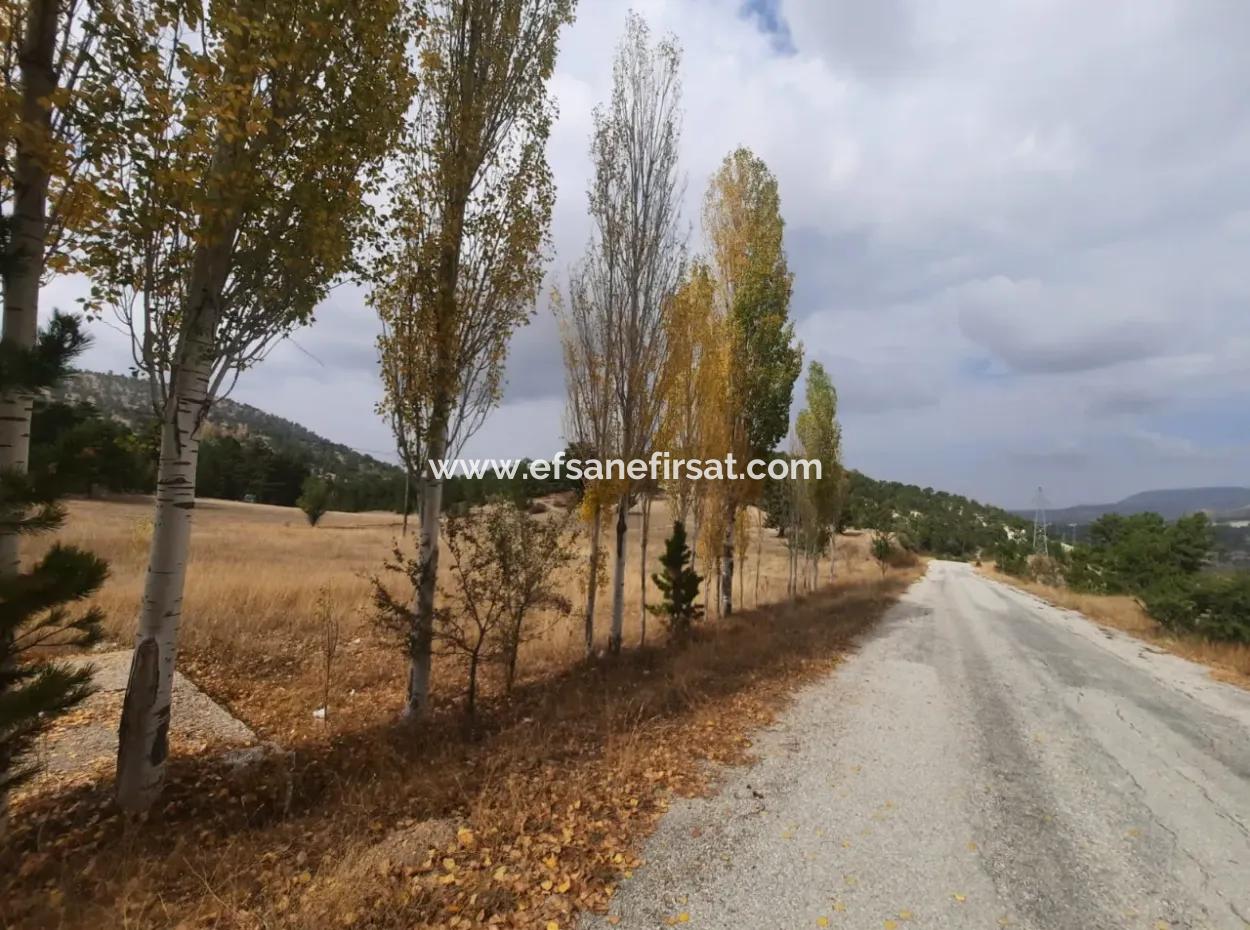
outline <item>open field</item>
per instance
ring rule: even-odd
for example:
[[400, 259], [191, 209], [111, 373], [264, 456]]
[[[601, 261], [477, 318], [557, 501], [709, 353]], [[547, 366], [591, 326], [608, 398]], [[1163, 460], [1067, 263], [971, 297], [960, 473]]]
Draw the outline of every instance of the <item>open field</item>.
[[[400, 697], [394, 686], [402, 679], [405, 661], [397, 646], [385, 641], [372, 624], [369, 575], [379, 573], [401, 531], [398, 515], [386, 513], [328, 513], [314, 529], [297, 509], [203, 499], [197, 503], [180, 641], [180, 666], [205, 690], [268, 739], [321, 734], [326, 729], [311, 713], [323, 704], [322, 629], [317, 602], [323, 595], [340, 627], [340, 647], [331, 690], [331, 715], [388, 717], [397, 713]], [[109, 561], [112, 575], [95, 602], [105, 611], [107, 632], [120, 644], [130, 645], [141, 594], [151, 528], [150, 501], [138, 499], [72, 502], [64, 542], [83, 545]], [[581, 658], [583, 635], [580, 609], [549, 624], [540, 638], [524, 647], [520, 677], [542, 676]], [[759, 561], [759, 604], [776, 603], [786, 598], [787, 554], [784, 542], [768, 529], [759, 540], [753, 532], [744, 574], [746, 606], [755, 606], [757, 546], [762, 542], [763, 557]], [[637, 645], [642, 630], [638, 537], [642, 516], [631, 512], [625, 598], [625, 646]], [[866, 536], [843, 536], [838, 543], [838, 573], [855, 579], [877, 572], [868, 554]], [[648, 547], [648, 577], [656, 568], [672, 523], [664, 500], [652, 506]], [[459, 698], [457, 669], [436, 667], [436, 702], [449, 703]], [[566, 577], [565, 593], [577, 606], [584, 601], [585, 560], [580, 558]], [[601, 647], [606, 644], [611, 592], [604, 586], [598, 597], [597, 637]], [[649, 638], [660, 632], [653, 616], [647, 620]], [[659, 600], [655, 586], [648, 581], [649, 603]], [[443, 555], [439, 578], [447, 577], [448, 559]], [[822, 581], [828, 580], [828, 560], [821, 566]], [[613, 541], [604, 533], [605, 559]], [[411, 525], [406, 550], [413, 551]]]
[[1088, 594], [1010, 576], [988, 565], [982, 570], [989, 577], [1033, 594], [1054, 605], [1078, 612], [1099, 623], [1130, 634], [1157, 647], [1210, 667], [1214, 677], [1250, 689], [1250, 645], [1212, 641], [1198, 636], [1178, 635], [1168, 630], [1147, 614], [1139, 602], [1133, 596]]
[[[673, 794], [697, 793], [707, 786], [709, 762], [737, 762], [749, 751], [751, 731], [772, 719], [796, 687], [830, 671], [858, 634], [896, 600], [919, 569], [892, 569], [884, 577], [868, 559], [860, 536], [841, 540], [838, 582], [792, 605], [763, 606], [710, 622], [688, 650], [630, 649], [620, 660], [586, 664], [577, 657], [578, 628], [560, 626], [526, 661], [523, 680], [510, 699], [488, 698], [473, 733], [460, 727], [453, 677], [445, 673], [432, 717], [414, 728], [395, 725], [403, 687], [403, 658], [377, 637], [360, 608], [367, 591], [359, 572], [375, 569], [391, 544], [393, 517], [333, 515], [312, 530], [293, 511], [206, 502], [197, 525], [186, 612], [185, 670], [280, 750], [242, 771], [225, 768], [211, 752], [173, 756], [165, 798], [144, 823], [128, 822], [111, 806], [108, 778], [25, 798], [13, 810], [12, 850], [23, 864], [0, 862], [0, 924], [37, 927], [436, 927], [465, 926], [571, 927], [577, 909], [603, 910], [616, 883], [637, 865], [636, 852]], [[115, 577], [100, 597], [115, 635], [126, 636], [141, 582], [145, 509], [140, 502], [76, 503], [68, 534], [114, 560]], [[325, 586], [345, 627], [328, 725], [312, 719], [321, 689], [314, 601]], [[784, 594], [784, 545], [769, 538], [762, 563], [761, 591]], [[652, 554], [669, 528], [660, 505], [652, 513]]]

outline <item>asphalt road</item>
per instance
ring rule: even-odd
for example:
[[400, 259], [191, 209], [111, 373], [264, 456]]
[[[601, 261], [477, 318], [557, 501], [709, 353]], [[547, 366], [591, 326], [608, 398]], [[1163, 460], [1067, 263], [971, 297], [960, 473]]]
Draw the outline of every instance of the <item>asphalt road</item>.
[[612, 904], [617, 927], [788, 928], [834, 927], [915, 930], [922, 928], [1250, 928], [1250, 693], [1213, 681], [1203, 669], [976, 575], [967, 565], [938, 562], [834, 676], [804, 692], [782, 719], [756, 742], [757, 763], [728, 772], [716, 797], [676, 803], [645, 850], [646, 865], [623, 884]]

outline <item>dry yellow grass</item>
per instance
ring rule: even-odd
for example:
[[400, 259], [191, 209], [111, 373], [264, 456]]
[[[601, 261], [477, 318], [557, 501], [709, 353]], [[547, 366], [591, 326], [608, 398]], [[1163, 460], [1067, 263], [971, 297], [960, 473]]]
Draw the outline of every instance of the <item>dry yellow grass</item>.
[[[368, 575], [379, 573], [401, 531], [397, 514], [329, 512], [314, 529], [297, 509], [203, 499], [197, 503], [180, 638], [181, 664], [210, 693], [267, 735], [293, 736], [292, 730], [312, 732], [311, 709], [319, 705], [321, 624], [317, 616], [317, 599], [323, 590], [340, 625], [341, 650], [336, 698], [349, 709], [374, 701], [402, 675], [403, 659], [396, 648], [381, 640], [371, 621]], [[151, 501], [145, 497], [71, 501], [69, 523], [59, 539], [87, 547], [109, 561], [112, 575], [95, 601], [104, 611], [108, 634], [123, 645], [131, 641], [142, 588], [151, 528]], [[747, 608], [781, 602], [786, 599], [787, 553], [784, 542], [766, 529], [761, 540], [752, 532], [744, 566], [739, 560], [742, 599]], [[522, 656], [521, 677], [544, 674], [582, 657], [581, 610], [550, 623]], [[639, 547], [640, 514], [631, 512], [626, 577], [625, 644], [637, 644], [641, 633]], [[847, 580], [866, 579], [876, 572], [863, 536], [843, 536], [837, 543], [837, 574]], [[672, 523], [665, 501], [657, 499], [652, 508], [648, 547], [648, 577], [656, 568]], [[584, 601], [584, 558], [567, 577], [565, 592], [576, 605]], [[459, 680], [453, 669], [436, 670], [437, 698], [454, 700]], [[606, 643], [611, 593], [604, 589], [598, 599], [597, 634], [601, 645]], [[279, 683], [261, 699], [246, 684], [248, 680], [274, 678]], [[648, 619], [648, 639], [654, 638], [660, 627], [654, 617]], [[827, 559], [821, 565], [821, 583], [828, 581], [830, 567]], [[649, 604], [660, 599], [654, 585], [648, 581]], [[605, 531], [604, 550], [610, 554], [612, 539]]]
[[[687, 649], [631, 649], [617, 661], [580, 662], [580, 649], [575, 618], [546, 638], [515, 693], [483, 702], [477, 728], [460, 727], [454, 676], [439, 668], [440, 693], [429, 718], [413, 726], [395, 725], [403, 690], [403, 657], [378, 638], [356, 608], [368, 590], [358, 572], [378, 567], [394, 534], [393, 517], [331, 515], [323, 528], [308, 529], [293, 511], [209, 502], [199, 515], [186, 609], [185, 670], [285, 751], [239, 772], [223, 766], [211, 751], [173, 756], [164, 796], [143, 827], [114, 809], [107, 777], [22, 799], [8, 849], [0, 849], [0, 924], [15, 927], [184, 927], [306, 930], [330, 926], [401, 928], [576, 926], [578, 911], [602, 910], [672, 795], [697, 793], [707, 787], [711, 763], [734, 763], [749, 751], [751, 730], [769, 723], [799, 686], [829, 672], [861, 632], [878, 618], [921, 571], [917, 566], [880, 573], [859, 536], [840, 540], [839, 580], [792, 606], [749, 608], [729, 619], [706, 622]], [[142, 578], [144, 502], [77, 503], [69, 536], [113, 558], [117, 575], [100, 600], [117, 635], [128, 635]], [[320, 697], [314, 601], [322, 584], [328, 585], [347, 628], [329, 727], [311, 720]], [[784, 600], [784, 543], [769, 537], [761, 565], [761, 593]], [[669, 529], [662, 508], [656, 508], [650, 556]], [[747, 602], [754, 590], [754, 554], [748, 562]], [[455, 862], [455, 881], [446, 881], [448, 858]]]
[[1057, 606], [1078, 612], [1101, 624], [1130, 634], [1167, 651], [1210, 667], [1215, 678], [1250, 688], [1250, 645], [1215, 642], [1200, 637], [1173, 634], [1147, 614], [1139, 602], [1131, 596], [1086, 594], [1033, 581], [1022, 580], [998, 571], [996, 567], [985, 567], [984, 572], [990, 577], [1033, 594]]

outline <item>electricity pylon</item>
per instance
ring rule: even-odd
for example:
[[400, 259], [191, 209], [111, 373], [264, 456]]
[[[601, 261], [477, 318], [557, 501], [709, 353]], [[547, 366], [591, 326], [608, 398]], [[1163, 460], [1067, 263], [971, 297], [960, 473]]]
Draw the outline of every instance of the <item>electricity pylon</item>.
[[1042, 487], [1039, 486], [1035, 500], [1035, 513], [1033, 539], [1033, 549], [1036, 554], [1048, 557], [1048, 525], [1046, 507], [1046, 501]]

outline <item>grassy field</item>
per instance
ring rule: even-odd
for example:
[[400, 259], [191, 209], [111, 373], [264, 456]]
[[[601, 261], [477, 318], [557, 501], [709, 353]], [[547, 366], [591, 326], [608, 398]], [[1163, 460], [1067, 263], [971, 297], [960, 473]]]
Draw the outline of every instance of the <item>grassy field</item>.
[[1016, 578], [987, 566], [985, 573], [996, 580], [1029, 592], [1056, 606], [1078, 612], [1101, 624], [1127, 633], [1172, 653], [1210, 667], [1214, 677], [1250, 689], [1250, 645], [1218, 642], [1195, 636], [1178, 635], [1170, 632], [1149, 615], [1135, 598], [1125, 595], [1100, 595], [1083, 593], [1064, 588]]
[[[377, 569], [397, 530], [393, 516], [332, 514], [314, 530], [295, 511], [208, 501], [198, 513], [186, 606], [182, 668], [278, 748], [250, 767], [233, 770], [211, 751], [173, 755], [162, 803], [143, 819], [127, 819], [112, 806], [108, 776], [25, 797], [12, 811], [10, 843], [0, 854], [0, 925], [19, 927], [326, 928], [573, 927], [579, 910], [606, 911], [616, 883], [638, 865], [637, 851], [673, 796], [705, 791], [719, 764], [748, 757], [751, 731], [773, 719], [797, 687], [827, 673], [919, 574], [918, 564], [879, 572], [859, 535], [839, 539], [837, 581], [792, 604], [785, 601], [785, 545], [769, 535], [763, 542], [759, 605], [754, 605], [754, 548], [747, 562], [746, 609], [705, 624], [686, 650], [667, 649], [653, 638], [614, 661], [582, 661], [577, 618], [557, 624], [526, 658], [522, 681], [511, 697], [490, 696], [473, 731], [461, 727], [455, 674], [438, 667], [439, 698], [430, 717], [417, 725], [396, 725], [404, 681], [402, 655], [378, 638], [363, 608], [368, 592], [362, 573]], [[148, 533], [145, 502], [76, 502], [67, 535], [111, 559], [115, 575], [99, 598], [113, 634], [123, 641], [131, 634]], [[312, 718], [321, 696], [316, 599], [324, 589], [342, 623], [344, 645], [335, 680], [329, 726]], [[628, 647], [637, 643], [637, 551], [631, 556]], [[650, 555], [658, 555], [669, 525], [662, 503], [653, 510]]]
[[[331, 715], [383, 717], [398, 712], [404, 660], [397, 646], [382, 639], [371, 621], [369, 575], [379, 573], [402, 529], [397, 514], [330, 512], [313, 528], [296, 509], [203, 499], [197, 505], [180, 640], [180, 666], [206, 690], [266, 737], [314, 735], [326, 729], [311, 713], [323, 703], [322, 622], [318, 615], [318, 598], [323, 598], [340, 626], [340, 647], [331, 687]], [[146, 498], [71, 502], [69, 524], [60, 539], [86, 547], [109, 561], [112, 575], [95, 602], [105, 611], [108, 634], [123, 646], [132, 642], [151, 532], [151, 504]], [[778, 603], [786, 598], [787, 552], [783, 541], [766, 529], [760, 538], [753, 533], [741, 577], [746, 607]], [[581, 609], [555, 621], [538, 617], [544, 635], [524, 647], [520, 677], [542, 677], [583, 657]], [[625, 645], [638, 644], [642, 630], [639, 560], [640, 513], [630, 513], [625, 605]], [[876, 571], [868, 553], [866, 536], [843, 536], [837, 546], [837, 573], [866, 578]], [[652, 508], [648, 546], [648, 577], [654, 572], [672, 523], [665, 501], [657, 500]], [[458, 698], [459, 674], [445, 664], [436, 670], [436, 701], [448, 703]], [[578, 606], [585, 601], [584, 559], [580, 559], [564, 580], [565, 593]], [[599, 645], [606, 645], [611, 593], [603, 588], [599, 594], [597, 630]], [[648, 602], [655, 603], [660, 596], [648, 580]], [[648, 636], [659, 634], [658, 622], [650, 617]], [[828, 560], [821, 566], [822, 580], [828, 580]], [[411, 526], [405, 546], [412, 551]], [[580, 541], [588, 555], [588, 537]]]

